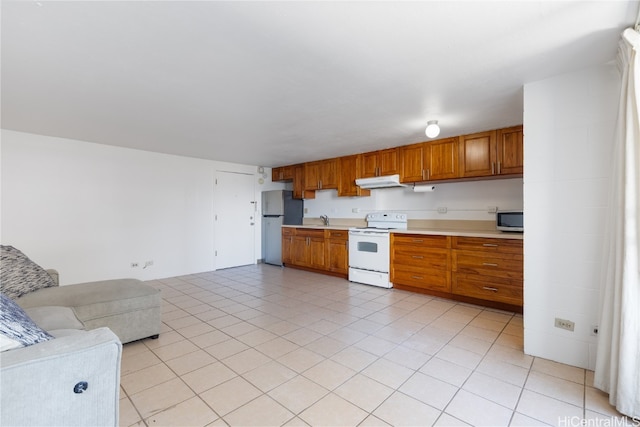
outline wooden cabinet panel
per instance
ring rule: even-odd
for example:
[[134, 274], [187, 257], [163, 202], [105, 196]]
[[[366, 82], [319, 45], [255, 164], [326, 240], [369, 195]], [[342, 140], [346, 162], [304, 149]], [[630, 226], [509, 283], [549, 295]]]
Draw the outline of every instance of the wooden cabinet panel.
[[450, 236], [433, 236], [402, 234], [392, 234], [391, 265], [391, 281], [395, 284], [405, 285], [433, 291], [446, 292], [451, 292], [451, 273]]
[[459, 177], [459, 155], [458, 142], [457, 138], [450, 138], [448, 139], [429, 142], [425, 144], [425, 159], [424, 164], [428, 166], [428, 172], [426, 175], [426, 180], [434, 180], [453, 179]]
[[501, 239], [472, 237], [462, 237], [454, 236], [452, 239], [452, 248], [457, 249], [489, 252], [507, 253], [522, 254], [523, 248], [523, 240], [519, 239]]
[[338, 168], [339, 172], [338, 193], [338, 197], [347, 196], [351, 197], [356, 196], [370, 196], [370, 190], [362, 189], [355, 184], [355, 180], [361, 177], [361, 155], [353, 155], [351, 156], [345, 156], [338, 159], [339, 164]]
[[276, 182], [279, 181], [292, 181], [294, 177], [294, 165], [289, 165], [291, 166], [276, 167], [272, 169], [272, 181]]
[[452, 266], [453, 270], [459, 273], [484, 275], [496, 277], [500, 277], [519, 280], [523, 280], [523, 259], [522, 255], [514, 254], [487, 253], [480, 251], [465, 251], [455, 250], [452, 254]]
[[453, 278], [452, 289], [453, 293], [485, 300], [495, 301], [519, 306], [523, 306], [523, 288], [519, 282], [499, 278], [476, 275], [454, 274]]
[[400, 174], [401, 182], [417, 182], [425, 180], [425, 172], [427, 168], [424, 165], [424, 159], [425, 143], [416, 144], [400, 147], [400, 161], [401, 169]]
[[338, 188], [338, 158], [325, 160], [310, 162], [304, 164], [304, 174], [305, 190], [313, 190], [336, 189]]
[[433, 235], [407, 234], [394, 233], [392, 236], [394, 244], [397, 245], [407, 246], [408, 245], [412, 246], [415, 251], [427, 250], [430, 248], [442, 248], [447, 249], [451, 247], [451, 237], [447, 236]]
[[348, 274], [348, 240], [344, 239], [330, 239], [327, 242], [327, 249], [328, 253], [327, 260], [327, 269], [335, 273]]
[[523, 241], [515, 239], [500, 239], [465, 237], [453, 237], [452, 242], [452, 292], [455, 294], [515, 305], [522, 306], [523, 283]]
[[523, 128], [522, 126], [510, 127], [512, 128], [498, 129], [497, 134], [497, 174], [501, 175], [518, 174], [523, 174]]
[[495, 173], [496, 161], [496, 131], [488, 131], [459, 137], [460, 169], [460, 175], [463, 177], [473, 177], [490, 176]]
[[304, 166], [302, 163], [298, 165], [294, 165], [293, 170], [293, 198], [298, 199], [315, 199], [315, 190], [306, 190], [305, 187]]
[[399, 148], [392, 148], [388, 149], [365, 153], [361, 155], [362, 176], [363, 178], [389, 175], [400, 173], [399, 152]]
[[291, 263], [292, 257], [291, 258], [292, 248], [292, 241], [295, 234], [295, 230], [287, 227], [282, 227], [282, 262], [285, 264]]
[[459, 177], [459, 155], [458, 142], [457, 138], [451, 138], [440, 140], [427, 142], [401, 147], [400, 151], [401, 167], [401, 182], [414, 182], [455, 179]]

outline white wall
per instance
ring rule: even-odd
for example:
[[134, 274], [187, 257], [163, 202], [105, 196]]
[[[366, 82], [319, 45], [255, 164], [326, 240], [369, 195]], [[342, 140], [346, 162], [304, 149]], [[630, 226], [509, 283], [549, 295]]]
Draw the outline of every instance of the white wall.
[[[524, 248], [525, 260], [524, 303], [525, 353], [581, 367], [593, 369], [595, 365], [595, 337], [590, 335], [590, 328], [597, 323], [598, 315], [599, 282], [601, 273], [604, 220], [608, 189], [611, 152], [618, 102], [620, 79], [614, 64], [606, 65], [556, 77], [525, 85], [524, 92], [525, 166], [524, 184], [525, 233]], [[575, 321], [575, 331], [569, 332], [554, 327], [555, 317]]]
[[[266, 183], [260, 184], [256, 166], [225, 163], [147, 152], [66, 139], [2, 130], [1, 161], [1, 243], [19, 248], [43, 267], [59, 269], [63, 284], [122, 277], [149, 279], [213, 270], [215, 242], [213, 216], [215, 212], [214, 179], [217, 170], [255, 174], [255, 200], [260, 201], [260, 192], [265, 189], [282, 188], [282, 184], [270, 183], [270, 169], [265, 169]], [[260, 220], [256, 222], [255, 247], [256, 259], [261, 257]], [[143, 269], [144, 261], [154, 260], [154, 266]], [[130, 268], [133, 261], [141, 263], [139, 268]]]
[[[316, 198], [312, 200], [305, 200], [305, 206], [308, 210], [305, 218], [316, 218], [325, 213], [330, 217], [364, 219], [366, 213], [374, 211], [398, 211], [407, 213], [409, 219], [483, 220], [495, 220], [495, 214], [489, 214], [487, 208], [491, 206], [503, 209], [523, 209], [523, 179], [517, 178], [467, 182], [435, 184], [436, 188], [434, 192], [422, 193], [413, 193], [410, 188], [397, 188], [373, 189], [370, 197], [344, 197], [338, 198], [335, 190], [316, 191]], [[437, 207], [447, 207], [447, 213], [437, 213]], [[353, 208], [360, 209], [354, 213]]]

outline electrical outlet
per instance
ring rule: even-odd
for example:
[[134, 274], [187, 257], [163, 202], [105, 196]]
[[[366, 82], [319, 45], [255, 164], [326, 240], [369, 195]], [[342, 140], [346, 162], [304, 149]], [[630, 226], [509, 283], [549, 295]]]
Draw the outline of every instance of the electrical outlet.
[[154, 265], [154, 261], [153, 260], [149, 260], [144, 263], [144, 267], [142, 268], [148, 268], [146, 267], [152, 266]]
[[591, 328], [591, 333], [589, 333], [593, 336], [597, 336], [598, 334], [598, 325], [592, 325]]
[[138, 262], [131, 262], [131, 268], [136, 268], [140, 265], [139, 264]]
[[447, 213], [447, 207], [438, 207], [437, 210], [437, 212], [442, 214]]
[[304, 208], [304, 214], [308, 214], [308, 208]]
[[559, 318], [555, 318], [555, 327], [562, 329], [564, 329], [570, 331], [574, 331], [575, 323], [569, 320]]
[[360, 208], [352, 208], [352, 213], [358, 213], [360, 212]]
[[496, 213], [498, 209], [498, 207], [496, 206], [488, 206], [487, 208], [487, 212], [490, 213]]

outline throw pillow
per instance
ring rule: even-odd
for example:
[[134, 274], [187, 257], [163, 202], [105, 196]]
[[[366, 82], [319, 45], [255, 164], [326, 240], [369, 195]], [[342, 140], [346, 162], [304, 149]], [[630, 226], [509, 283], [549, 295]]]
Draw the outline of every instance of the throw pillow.
[[56, 286], [56, 284], [49, 274], [41, 267], [32, 261], [24, 254], [19, 250], [11, 246], [6, 246], [2, 245], [0, 248], [0, 291], [10, 298], [15, 299], [23, 295], [36, 290], [52, 286]]
[[23, 347], [52, 339], [53, 337], [34, 323], [24, 311], [12, 300], [3, 294], [0, 294], [0, 351], [10, 350], [14, 348]]

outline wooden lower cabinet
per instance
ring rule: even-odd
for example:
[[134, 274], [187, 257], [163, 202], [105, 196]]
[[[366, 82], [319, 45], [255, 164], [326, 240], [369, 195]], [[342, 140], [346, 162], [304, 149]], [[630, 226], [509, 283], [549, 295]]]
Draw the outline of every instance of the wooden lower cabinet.
[[327, 273], [347, 278], [348, 272], [348, 230], [335, 230], [308, 228], [282, 227], [282, 257], [284, 265], [314, 271]]
[[391, 280], [395, 288], [417, 291], [478, 304], [517, 311], [521, 311], [523, 303], [523, 241], [519, 239], [483, 238], [392, 233], [391, 248]]
[[461, 237], [452, 237], [452, 290], [454, 294], [523, 307], [523, 241], [515, 239], [500, 239]]
[[327, 264], [327, 270], [336, 273], [343, 275], [348, 275], [348, 230], [327, 230], [328, 237], [326, 241], [327, 257], [326, 256]]
[[316, 269], [323, 269], [325, 266], [325, 243], [324, 230], [316, 229], [296, 229], [296, 233], [293, 237], [291, 247], [291, 263], [301, 266]]
[[442, 292], [451, 292], [451, 264], [450, 247], [451, 236], [434, 236], [391, 233], [391, 280], [394, 285], [406, 285], [416, 288]]

